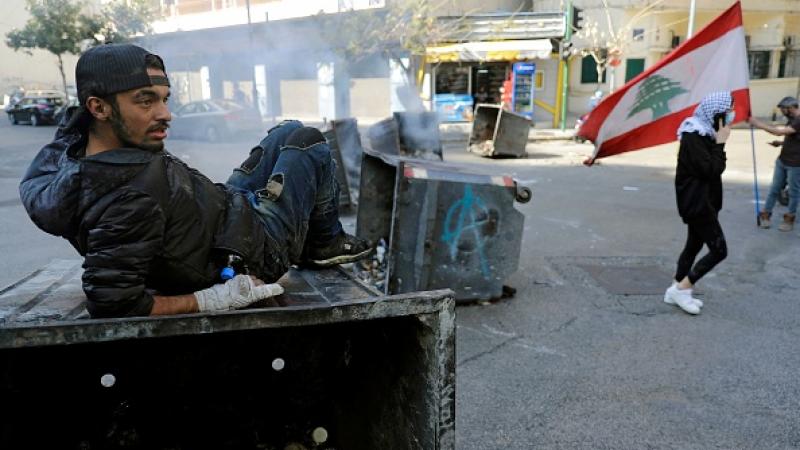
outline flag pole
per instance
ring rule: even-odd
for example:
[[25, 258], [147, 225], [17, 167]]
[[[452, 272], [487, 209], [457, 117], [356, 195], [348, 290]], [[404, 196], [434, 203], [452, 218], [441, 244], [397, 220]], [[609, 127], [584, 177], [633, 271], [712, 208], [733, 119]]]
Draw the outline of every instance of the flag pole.
[[691, 38], [693, 34], [694, 24], [695, 20], [696, 4], [696, 0], [691, 0], [690, 5], [689, 19], [688, 26], [687, 35], [687, 39]]
[[756, 219], [756, 223], [759, 228], [761, 224], [760, 217], [760, 198], [758, 188], [755, 147], [754, 130], [752, 123], [750, 127], [752, 155], [753, 161], [754, 187], [755, 207]]

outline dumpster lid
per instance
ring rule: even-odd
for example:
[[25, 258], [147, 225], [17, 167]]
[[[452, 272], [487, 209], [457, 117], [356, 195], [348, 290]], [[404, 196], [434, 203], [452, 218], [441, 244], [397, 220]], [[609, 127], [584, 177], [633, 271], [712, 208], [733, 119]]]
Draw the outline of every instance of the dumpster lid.
[[436, 161], [387, 154], [370, 149], [364, 149], [365, 154], [382, 160], [386, 163], [397, 168], [402, 167], [402, 177], [409, 179], [420, 179], [436, 181], [444, 181], [510, 187], [515, 187], [515, 182], [512, 176], [506, 175], [494, 175], [477, 173], [470, 167]]

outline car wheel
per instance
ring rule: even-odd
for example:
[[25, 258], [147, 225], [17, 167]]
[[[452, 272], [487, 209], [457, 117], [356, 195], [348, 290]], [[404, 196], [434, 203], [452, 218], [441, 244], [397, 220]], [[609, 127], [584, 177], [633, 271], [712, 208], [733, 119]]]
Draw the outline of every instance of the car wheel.
[[207, 127], [205, 133], [205, 137], [207, 141], [212, 142], [217, 142], [219, 141], [221, 136], [220, 132], [216, 126], [210, 125], [212, 126]]
[[18, 122], [14, 114], [8, 114], [9, 119], [12, 125], [14, 125], [18, 124]]
[[31, 126], [35, 127], [39, 126], [40, 122], [37, 115], [36, 114], [32, 114], [30, 118], [30, 122]]

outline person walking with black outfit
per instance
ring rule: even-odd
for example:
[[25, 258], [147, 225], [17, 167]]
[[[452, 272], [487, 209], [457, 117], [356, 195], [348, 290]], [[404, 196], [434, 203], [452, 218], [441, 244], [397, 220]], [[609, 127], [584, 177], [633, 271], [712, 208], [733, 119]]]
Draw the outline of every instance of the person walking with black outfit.
[[[692, 116], [683, 121], [678, 130], [680, 144], [675, 178], [676, 200], [679, 214], [688, 228], [688, 236], [683, 250], [679, 258], [673, 284], [665, 291], [664, 302], [676, 305], [689, 314], [699, 314], [703, 303], [692, 296], [693, 285], [727, 256], [727, 244], [717, 216], [722, 207], [722, 188], [721, 175], [726, 167], [726, 156], [724, 146], [730, 134], [730, 125], [734, 119], [732, 95], [728, 92], [718, 92], [707, 95], [695, 110]], [[695, 263], [696, 259], [704, 244], [710, 251]]]

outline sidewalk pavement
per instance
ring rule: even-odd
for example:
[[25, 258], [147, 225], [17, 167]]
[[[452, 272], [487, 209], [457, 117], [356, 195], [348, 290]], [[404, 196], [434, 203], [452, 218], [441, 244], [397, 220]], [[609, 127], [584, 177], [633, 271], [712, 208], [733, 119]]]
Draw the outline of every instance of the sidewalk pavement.
[[[571, 140], [574, 136], [574, 127], [568, 127], [564, 130], [552, 128], [530, 128], [528, 140], [531, 142], [550, 140]], [[446, 123], [440, 125], [440, 133], [442, 141], [463, 140], [465, 135], [467, 136], [471, 133], [472, 122], [465, 122], [463, 123]]]
[[[557, 128], [551, 128], [552, 122], [541, 122], [530, 129], [528, 141], [532, 142], [541, 141], [564, 140], [570, 140], [574, 138], [574, 126], [577, 116], [573, 115], [568, 115], [567, 120], [567, 126], [565, 130]], [[469, 136], [472, 128], [472, 122], [451, 122], [440, 124], [440, 134], [442, 141], [464, 140], [464, 136]], [[371, 118], [357, 118], [359, 127], [362, 131], [362, 139], [368, 128], [383, 119]], [[318, 119], [310, 118], [299, 118], [305, 125], [323, 129], [327, 128], [327, 123]], [[282, 120], [281, 116], [276, 118], [265, 120], [265, 124], [269, 127], [276, 125]]]

